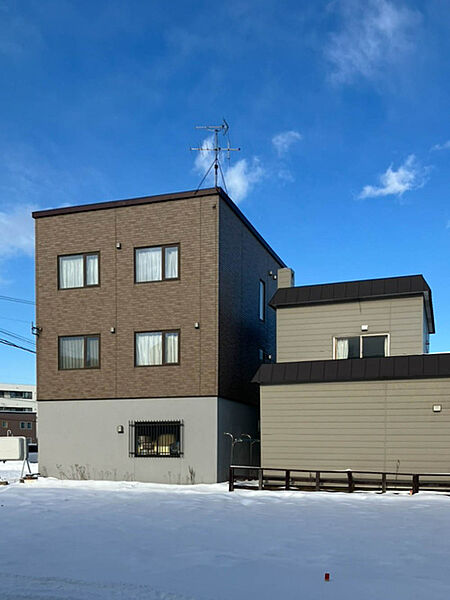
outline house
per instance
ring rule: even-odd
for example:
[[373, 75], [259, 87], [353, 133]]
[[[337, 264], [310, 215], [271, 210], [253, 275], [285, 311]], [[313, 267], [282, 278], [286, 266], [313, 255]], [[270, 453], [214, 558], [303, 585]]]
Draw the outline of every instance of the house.
[[18, 384], [0, 383], [0, 436], [14, 435], [15, 436], [25, 436], [30, 443], [37, 443], [36, 419], [37, 415], [36, 386], [23, 384]]
[[277, 363], [261, 365], [254, 379], [260, 386], [261, 418], [261, 464], [265, 467], [309, 469], [313, 470], [344, 469], [400, 472], [450, 472], [450, 354], [428, 354], [429, 336], [435, 332], [431, 289], [421, 275], [294, 287], [289, 279], [283, 281], [269, 303], [277, 312]]
[[230, 440], [223, 433], [258, 435], [258, 388], [250, 381], [260, 362], [275, 352], [275, 314], [266, 302], [276, 292], [276, 270], [286, 266], [220, 187], [201, 190], [70, 207], [34, 212], [36, 231], [36, 287], [37, 323], [40, 333], [37, 344], [37, 392], [39, 411], [40, 473], [58, 477], [184, 483], [225, 481], [230, 453]]

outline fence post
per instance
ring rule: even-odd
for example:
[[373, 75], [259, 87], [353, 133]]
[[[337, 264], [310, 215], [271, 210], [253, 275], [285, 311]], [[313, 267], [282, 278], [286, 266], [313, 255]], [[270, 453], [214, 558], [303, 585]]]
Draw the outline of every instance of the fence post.
[[413, 474], [412, 493], [415, 494], [419, 492], [419, 474]]
[[320, 472], [318, 471], [316, 471], [315, 480], [315, 487], [316, 491], [320, 491]]
[[230, 465], [229, 472], [229, 492], [235, 491], [234, 490], [234, 468], [231, 466]]
[[259, 490], [262, 490], [263, 488], [263, 471], [262, 467], [258, 469], [258, 486]]
[[285, 479], [285, 489], [288, 490], [290, 489], [290, 470], [286, 470]]
[[382, 493], [386, 493], [387, 485], [387, 478], [386, 473], [382, 473]]
[[353, 475], [351, 471], [349, 471], [347, 472], [348, 480], [348, 492], [350, 493], [354, 492], [355, 486], [353, 478]]

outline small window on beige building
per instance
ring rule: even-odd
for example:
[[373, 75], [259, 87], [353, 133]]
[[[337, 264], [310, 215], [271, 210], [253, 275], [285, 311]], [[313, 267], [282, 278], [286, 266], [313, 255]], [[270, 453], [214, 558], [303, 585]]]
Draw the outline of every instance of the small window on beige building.
[[366, 335], [344, 338], [335, 338], [334, 343], [334, 358], [337, 359], [364, 358], [375, 357], [383, 357], [389, 355], [388, 342], [388, 334], [382, 335]]

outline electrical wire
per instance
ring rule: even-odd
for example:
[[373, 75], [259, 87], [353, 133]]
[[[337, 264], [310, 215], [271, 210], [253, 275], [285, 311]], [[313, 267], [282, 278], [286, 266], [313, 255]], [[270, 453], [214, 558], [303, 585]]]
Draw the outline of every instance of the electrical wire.
[[0, 334], [1, 334], [14, 338], [19, 341], [33, 346], [35, 345], [35, 340], [30, 339], [10, 331], [6, 330], [0, 328]]
[[0, 344], [2, 344], [19, 349], [26, 351], [30, 353], [36, 354], [36, 351], [34, 350], [29, 349], [22, 346], [14, 343], [2, 338], [0, 338]]
[[0, 300], [2, 300], [20, 303], [31, 305], [35, 305], [35, 302], [28, 300], [12, 297], [0, 295]]

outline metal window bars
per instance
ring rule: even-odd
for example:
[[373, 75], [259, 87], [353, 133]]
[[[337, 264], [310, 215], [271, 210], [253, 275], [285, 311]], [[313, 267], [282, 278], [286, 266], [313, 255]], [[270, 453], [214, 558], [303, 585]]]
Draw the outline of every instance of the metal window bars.
[[183, 421], [129, 421], [129, 455], [132, 457], [181, 457], [183, 454]]

